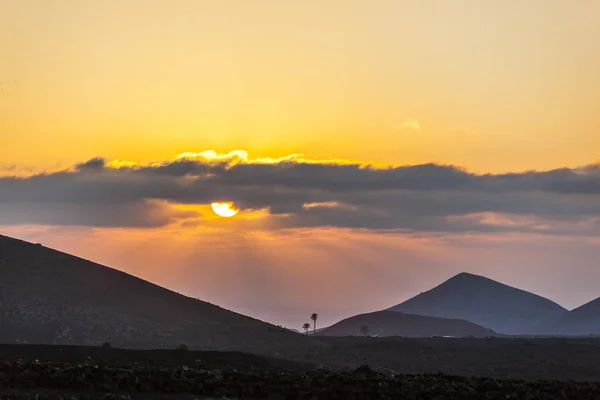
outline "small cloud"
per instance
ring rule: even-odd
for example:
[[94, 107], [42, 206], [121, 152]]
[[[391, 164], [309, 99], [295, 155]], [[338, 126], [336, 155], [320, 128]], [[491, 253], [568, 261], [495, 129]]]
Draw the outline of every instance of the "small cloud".
[[140, 165], [139, 163], [134, 161], [120, 160], [113, 160], [105, 164], [106, 167], [117, 169], [122, 168], [132, 168]]
[[180, 154], [175, 157], [176, 160], [193, 160], [216, 161], [231, 161], [237, 159], [243, 161], [248, 161], [248, 153], [243, 150], [235, 150], [225, 154], [218, 153], [213, 150], [207, 150], [198, 153], [190, 152], [185, 152]]
[[103, 158], [97, 157], [89, 160], [85, 162], [76, 164], [75, 168], [79, 171], [90, 170], [102, 170], [105, 166], [105, 161]]
[[406, 120], [403, 125], [403, 128], [406, 129], [421, 130], [421, 125], [419, 121], [417, 120]]
[[16, 170], [17, 169], [17, 165], [15, 164], [3, 164], [5, 165], [0, 165], [0, 170], [8, 172], [12, 172]]
[[334, 208], [351, 210], [355, 210], [358, 208], [351, 206], [335, 201], [331, 201], [329, 202], [320, 202], [304, 203], [302, 207], [303, 209], [322, 208]]

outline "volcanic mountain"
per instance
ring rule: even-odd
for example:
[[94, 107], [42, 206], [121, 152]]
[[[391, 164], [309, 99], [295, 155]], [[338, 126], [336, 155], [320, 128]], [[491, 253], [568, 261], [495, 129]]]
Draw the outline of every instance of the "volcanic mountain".
[[468, 321], [409, 314], [391, 311], [379, 311], [375, 312], [357, 315], [343, 320], [321, 331], [316, 335], [331, 336], [343, 336], [362, 335], [361, 328], [366, 325], [369, 335], [386, 336], [420, 337], [441, 336], [468, 337], [468, 336], [481, 337], [497, 336], [495, 332]]
[[267, 353], [277, 352], [282, 348], [304, 347], [309, 339], [299, 334], [174, 292], [122, 272], [86, 260], [37, 245], [0, 235], [0, 318], [2, 341], [48, 344], [69, 344], [98, 345], [108, 341], [114, 346], [132, 348], [174, 348], [182, 344], [192, 348], [214, 350], [234, 350]]
[[544, 324], [544, 329], [549, 332], [555, 335], [575, 336], [592, 335], [600, 335], [600, 297], [577, 308], [562, 314]]
[[460, 273], [434, 288], [389, 309], [405, 313], [446, 318], [467, 320], [500, 333], [517, 335], [522, 334], [543, 334], [542, 327], [546, 322], [563, 314], [567, 310], [559, 305], [541, 296], [500, 283], [485, 277], [466, 273]]

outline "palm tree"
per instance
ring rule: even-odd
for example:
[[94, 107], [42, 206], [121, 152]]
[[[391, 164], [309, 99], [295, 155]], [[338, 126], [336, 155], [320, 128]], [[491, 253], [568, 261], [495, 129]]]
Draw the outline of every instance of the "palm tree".
[[305, 334], [308, 334], [308, 330], [310, 327], [310, 323], [304, 323], [302, 328], [305, 330]]
[[316, 333], [316, 322], [318, 318], [318, 314], [317, 313], [313, 313], [310, 318], [313, 322], [313, 335], [317, 334]]
[[368, 324], [367, 326], [366, 324], [362, 326], [360, 330], [363, 335], [366, 336], [368, 335], [369, 331]]

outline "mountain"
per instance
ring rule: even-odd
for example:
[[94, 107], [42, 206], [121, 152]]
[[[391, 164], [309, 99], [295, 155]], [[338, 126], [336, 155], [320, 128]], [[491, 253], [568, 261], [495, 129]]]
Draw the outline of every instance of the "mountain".
[[0, 320], [2, 336], [0, 340], [8, 342], [97, 345], [108, 342], [117, 347], [138, 348], [174, 348], [183, 343], [191, 348], [213, 350], [234, 350], [267, 353], [306, 345], [308, 339], [302, 335], [174, 292], [117, 270], [51, 249], [0, 235]]
[[468, 321], [416, 315], [390, 311], [380, 311], [353, 316], [343, 320], [321, 331], [318, 335], [331, 336], [341, 336], [362, 335], [360, 328], [367, 324], [369, 335], [386, 336], [421, 337], [439, 336], [472, 337], [483, 337], [496, 336], [495, 332]]
[[545, 322], [561, 315], [567, 311], [563, 307], [541, 296], [500, 283], [485, 277], [466, 273], [460, 273], [432, 289], [391, 308], [388, 310], [421, 315], [457, 319], [464, 319], [503, 334], [541, 334]]
[[545, 330], [555, 335], [575, 336], [592, 335], [600, 335], [600, 297], [568, 312], [562, 314], [547, 322], [544, 326]]

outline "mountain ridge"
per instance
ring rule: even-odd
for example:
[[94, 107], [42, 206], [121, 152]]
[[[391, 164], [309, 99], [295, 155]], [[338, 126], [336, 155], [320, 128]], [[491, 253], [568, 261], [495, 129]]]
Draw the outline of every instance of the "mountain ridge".
[[0, 235], [0, 297], [3, 301], [0, 310], [0, 317], [9, 331], [2, 340], [46, 344], [69, 344], [96, 345], [106, 342], [126, 348], [173, 348], [183, 343], [191, 348], [210, 350], [233, 350], [268, 353], [277, 351], [283, 346], [303, 346], [307, 339], [301, 335], [203, 301], [191, 298], [118, 270], [36, 244]]
[[442, 336], [465, 337], [483, 337], [498, 336], [493, 331], [468, 321], [457, 319], [450, 319], [418, 315], [383, 310], [369, 313], [365, 313], [346, 318], [322, 330], [316, 336], [343, 336], [362, 335], [361, 326], [367, 325], [369, 335], [386, 336], [421, 337]]
[[388, 309], [390, 311], [398, 311], [413, 314], [454, 319], [463, 319], [493, 330], [498, 333], [505, 334], [531, 334], [538, 333], [541, 328], [547, 321], [557, 317], [568, 310], [551, 300], [527, 291], [513, 287], [486, 277], [465, 272], [453, 276], [435, 287]]
[[584, 304], [570, 311], [564, 313], [546, 322], [543, 327], [547, 331], [551, 332], [556, 335], [573, 336], [600, 335], [600, 297]]

